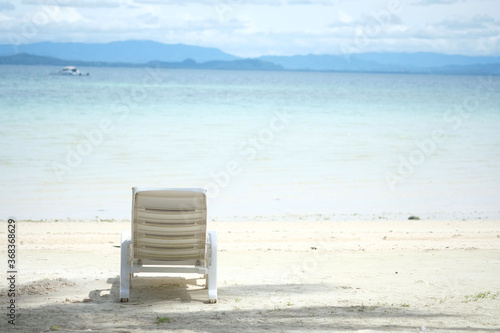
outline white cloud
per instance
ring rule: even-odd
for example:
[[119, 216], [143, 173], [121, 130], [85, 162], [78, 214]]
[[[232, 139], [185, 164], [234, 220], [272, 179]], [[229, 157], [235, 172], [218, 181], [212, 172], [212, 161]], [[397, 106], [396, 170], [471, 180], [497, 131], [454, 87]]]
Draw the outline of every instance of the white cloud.
[[[339, 45], [362, 40], [361, 52], [386, 51], [413, 52], [438, 50], [442, 52], [498, 54], [500, 29], [500, 12], [496, 11], [497, 3], [492, 0], [477, 0], [466, 2], [447, 0], [424, 0], [417, 3], [430, 5], [447, 4], [446, 6], [408, 6], [413, 0], [401, 0], [401, 10], [390, 15], [388, 6], [389, 0], [378, 2], [363, 0], [350, 1], [334, 0], [202, 0], [195, 1], [158, 0], [25, 0], [15, 5], [15, 10], [3, 10], [0, 19], [0, 44], [9, 42], [8, 33], [22, 33], [30, 19], [45, 8], [51, 13], [49, 22], [37, 26], [37, 34], [27, 42], [49, 41], [98, 42], [133, 39], [153, 40], [165, 43], [181, 43], [220, 48], [224, 51], [242, 56], [256, 56], [264, 54], [280, 54], [284, 55], [318, 53], [339, 54]], [[60, 2], [62, 6], [51, 6], [47, 4]]]
[[95, 7], [102, 8], [114, 8], [122, 6], [124, 4], [124, 0], [55, 0], [51, 1], [43, 0], [23, 0], [22, 4], [29, 5], [37, 5], [42, 6], [53, 5], [62, 7], [66, 7], [95, 8]]
[[57, 26], [59, 24], [72, 24], [76, 22], [80, 22], [84, 20], [84, 18], [79, 11], [74, 8], [64, 7], [60, 7], [62, 8], [58, 8], [54, 13], [56, 14], [51, 16], [51, 22], [53, 26]]
[[426, 39], [431, 41], [434, 40], [446, 40], [457, 44], [459, 40], [474, 42], [472, 41], [482, 42], [482, 39], [497, 37], [500, 33], [500, 20], [496, 20], [488, 15], [476, 15], [470, 18], [462, 17], [458, 17], [448, 18], [442, 21], [434, 23], [429, 23], [416, 27], [409, 28], [401, 37], [408, 38]]
[[346, 13], [341, 10], [338, 10], [338, 15], [340, 22], [344, 23], [345, 24], [350, 24], [353, 20], [353, 18]]
[[7, 11], [14, 10], [15, 8], [15, 7], [11, 2], [7, 1], [0, 1], [0, 11]]
[[329, 27], [336, 28], [347, 28], [353, 31], [366, 30], [368, 29], [387, 30], [389, 26], [394, 25], [401, 25], [401, 18], [398, 16], [387, 12], [388, 15], [381, 16], [369, 15], [364, 15], [359, 19], [354, 20], [350, 16], [348, 21], [344, 18], [343, 20], [342, 16], [339, 21], [336, 21], [328, 25]]
[[275, 6], [298, 5], [313, 5], [332, 6], [342, 0], [199, 0], [193, 1], [171, 0], [130, 0], [136, 4], [146, 4], [167, 5], [190, 6], [202, 5], [209, 6], [221, 6], [234, 7], [250, 5], [255, 6]]
[[487, 29], [493, 26], [499, 26], [500, 22], [495, 20], [491, 16], [487, 15], [476, 15], [471, 18], [466, 18], [462, 17], [458, 18], [457, 17], [446, 19], [437, 25], [437, 26], [451, 30], [457, 30], [480, 29]]
[[450, 5], [462, 2], [465, 2], [465, 0], [417, 0], [413, 2], [410, 4], [417, 5], [427, 6], [430, 5]]
[[159, 24], [160, 22], [160, 20], [158, 16], [152, 13], [143, 13], [136, 16], [136, 17], [139, 21], [140, 22], [146, 24]]

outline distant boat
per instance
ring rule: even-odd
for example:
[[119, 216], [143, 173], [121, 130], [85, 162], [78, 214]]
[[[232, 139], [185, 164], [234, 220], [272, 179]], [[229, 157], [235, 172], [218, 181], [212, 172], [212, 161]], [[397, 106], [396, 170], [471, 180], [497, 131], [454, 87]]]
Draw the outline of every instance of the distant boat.
[[72, 76], [87, 76], [90, 74], [88, 73], [83, 73], [79, 71], [76, 67], [72, 66], [67, 66], [55, 73], [52, 73], [52, 75]]

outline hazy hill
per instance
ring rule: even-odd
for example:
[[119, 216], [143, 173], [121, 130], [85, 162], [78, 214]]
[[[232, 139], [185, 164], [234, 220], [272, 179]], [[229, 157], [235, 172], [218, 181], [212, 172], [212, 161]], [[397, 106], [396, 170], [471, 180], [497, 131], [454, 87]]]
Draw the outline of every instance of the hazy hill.
[[103, 44], [65, 43], [56, 43], [46, 42], [22, 45], [0, 45], [0, 57], [27, 54], [55, 59], [36, 59], [23, 56], [2, 59], [3, 63], [16, 64], [26, 64], [32, 62], [42, 64], [51, 64], [58, 65], [62, 63], [59, 59], [67, 59], [67, 64], [82, 65], [78, 62], [93, 63], [88, 66], [131, 66], [135, 64], [141, 66], [150, 63], [154, 63], [159, 66], [171, 68], [200, 68], [223, 69], [268, 70], [302, 70], [325, 71], [359, 72], [419, 73], [474, 74], [499, 74], [500, 57], [490, 56], [476, 56], [450, 55], [434, 53], [368, 53], [344, 55], [320, 55], [264, 56], [254, 59], [243, 59], [221, 51], [217, 49], [179, 44], [166, 44], [150, 41], [123, 41]]
[[57, 58], [24, 54], [17, 54], [8, 56], [0, 56], [0, 65], [40, 65], [63, 66], [72, 65], [86, 67], [146, 67], [196, 69], [208, 69], [231, 70], [284, 70], [281, 66], [260, 60], [256, 59], [239, 59], [228, 61], [212, 61], [199, 63], [191, 59], [187, 59], [181, 62], [172, 62], [152, 61], [140, 64], [136, 63], [91, 62], [74, 60], [63, 60]]
[[354, 54], [346, 56], [342, 55], [306, 55], [284, 56], [263, 56], [259, 58], [282, 66], [287, 69], [300, 70], [347, 71], [380, 72], [430, 72], [438, 68], [449, 66], [467, 66], [472, 70], [474, 66], [500, 63], [500, 57], [478, 56], [448, 55], [435, 53], [366, 53], [362, 54]]
[[436, 69], [432, 70], [432, 73], [437, 74], [461, 74], [468, 75], [472, 74], [479, 75], [500, 75], [500, 62], [493, 64], [479, 64], [459, 66], [455, 65], [444, 66]]
[[238, 57], [225, 53], [215, 48], [210, 48], [186, 45], [182, 44], [166, 44], [150, 41], [121, 41], [102, 44], [66, 43], [59, 43], [45, 42], [21, 45], [0, 45], [0, 56], [6, 56], [21, 53], [65, 59], [84, 61], [110, 62], [139, 63], [144, 63], [155, 60], [169, 62], [181, 62], [189, 58], [198, 62], [202, 62], [218, 60], [225, 61], [238, 59]]
[[398, 66], [412, 68], [429, 68], [453, 65], [460, 66], [466, 66], [470, 65], [500, 63], [500, 57], [488, 56], [475, 56], [453, 55], [425, 52], [418, 52], [416, 53], [365, 53], [353, 55], [350, 57], [354, 60], [363, 61], [369, 61], [376, 62], [382, 65]]
[[340, 71], [379, 71], [390, 70], [392, 66], [385, 66], [376, 62], [355, 59], [351, 58], [349, 62], [344, 56], [338, 55], [311, 55], [279, 56], [263, 56], [258, 59], [281, 65], [286, 69], [297, 70]]

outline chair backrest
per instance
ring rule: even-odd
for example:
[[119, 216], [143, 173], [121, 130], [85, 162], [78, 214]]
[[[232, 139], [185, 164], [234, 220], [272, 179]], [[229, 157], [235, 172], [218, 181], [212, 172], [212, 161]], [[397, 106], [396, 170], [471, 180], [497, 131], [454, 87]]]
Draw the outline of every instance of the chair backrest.
[[195, 260], [205, 260], [206, 246], [206, 225], [207, 219], [206, 196], [204, 189], [159, 189], [133, 188], [132, 217], [132, 233], [133, 259], [178, 261]]

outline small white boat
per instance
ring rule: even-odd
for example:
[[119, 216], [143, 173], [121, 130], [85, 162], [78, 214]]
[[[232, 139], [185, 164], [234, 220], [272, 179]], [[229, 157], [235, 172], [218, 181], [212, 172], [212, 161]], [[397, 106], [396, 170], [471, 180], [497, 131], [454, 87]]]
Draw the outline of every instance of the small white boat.
[[79, 71], [76, 67], [72, 66], [67, 66], [65, 67], [56, 73], [54, 73], [55, 75], [72, 76], [87, 76], [90, 74], [88, 73], [83, 73]]

